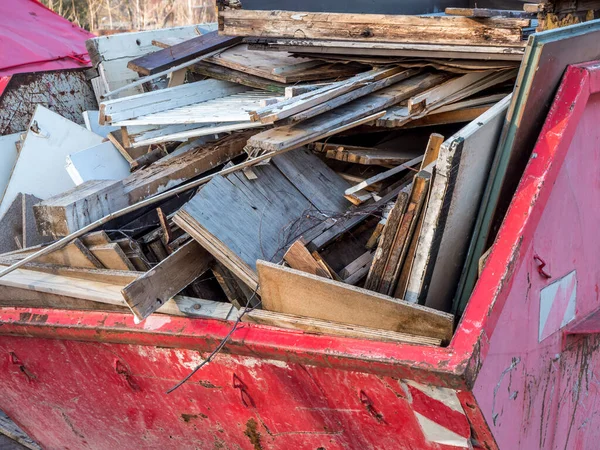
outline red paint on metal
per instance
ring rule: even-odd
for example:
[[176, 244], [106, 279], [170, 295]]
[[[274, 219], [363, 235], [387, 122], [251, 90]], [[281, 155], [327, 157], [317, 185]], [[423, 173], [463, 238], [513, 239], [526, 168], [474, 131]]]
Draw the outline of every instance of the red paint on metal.
[[17, 73], [46, 71], [53, 70], [78, 68], [88, 66], [85, 41], [95, 36], [73, 24], [53, 12], [35, 0], [1, 0], [0, 5], [0, 41], [2, 45], [0, 53], [0, 76], [5, 76]]
[[1, 96], [8, 85], [9, 82], [11, 78], [11, 76], [0, 76], [0, 96]]

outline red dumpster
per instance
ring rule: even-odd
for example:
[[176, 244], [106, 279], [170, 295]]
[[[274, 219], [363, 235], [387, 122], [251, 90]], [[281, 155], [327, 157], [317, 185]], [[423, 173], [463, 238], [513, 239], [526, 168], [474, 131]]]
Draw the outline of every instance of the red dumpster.
[[165, 394], [222, 341], [232, 329], [230, 321], [154, 316], [137, 325], [128, 314], [0, 307], [0, 407], [45, 448], [100, 449], [127, 448], [331, 449], [597, 448], [600, 419], [596, 409], [598, 383], [594, 371], [598, 363], [600, 312], [597, 225], [600, 219], [598, 169], [600, 165], [600, 62], [569, 67], [490, 256], [450, 345], [442, 348], [317, 335], [257, 325], [241, 324], [231, 336], [224, 351], [179, 389]]

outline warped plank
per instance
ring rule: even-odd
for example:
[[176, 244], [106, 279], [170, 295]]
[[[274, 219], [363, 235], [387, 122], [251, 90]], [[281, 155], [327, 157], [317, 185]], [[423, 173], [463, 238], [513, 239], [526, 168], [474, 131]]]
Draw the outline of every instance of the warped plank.
[[159, 50], [129, 61], [127, 67], [142, 75], [151, 75], [165, 70], [169, 68], [217, 50], [229, 47], [242, 41], [241, 37], [232, 37], [220, 36], [216, 30], [174, 45], [166, 49]]
[[453, 316], [448, 314], [433, 310], [342, 283], [280, 266], [264, 261], [259, 261], [257, 265], [261, 290], [262, 303], [266, 310], [330, 321], [344, 323], [441, 339], [447, 341], [451, 338], [453, 327]]
[[396, 42], [457, 44], [524, 47], [521, 28], [530, 26], [531, 21], [527, 19], [515, 19], [493, 18], [474, 20], [467, 18], [448, 16], [413, 16], [369, 14], [317, 13], [304, 12], [240, 10], [223, 10], [219, 12], [219, 30], [223, 35], [234, 36], [250, 36], [284, 38], [295, 38], [301, 35], [303, 39], [315, 39], [356, 40], [367, 39], [374, 42]]

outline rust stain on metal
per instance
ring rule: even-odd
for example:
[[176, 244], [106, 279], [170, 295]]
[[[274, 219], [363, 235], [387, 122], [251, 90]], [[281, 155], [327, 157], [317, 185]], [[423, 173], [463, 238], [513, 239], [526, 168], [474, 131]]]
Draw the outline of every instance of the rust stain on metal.
[[184, 422], [188, 423], [195, 419], [201, 418], [202, 419], [206, 419], [209, 417], [208, 416], [202, 413], [192, 414], [187, 414], [183, 413], [182, 415], [181, 413], [181, 418], [182, 418]]
[[246, 424], [246, 429], [244, 433], [249, 439], [255, 450], [263, 450], [260, 440], [260, 434], [257, 430], [257, 422], [251, 417]]

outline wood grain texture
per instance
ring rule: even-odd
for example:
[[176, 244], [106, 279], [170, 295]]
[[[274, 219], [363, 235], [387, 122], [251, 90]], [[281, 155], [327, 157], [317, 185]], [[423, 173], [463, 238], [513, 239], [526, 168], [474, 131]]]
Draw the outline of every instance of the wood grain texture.
[[102, 264], [106, 269], [115, 270], [135, 270], [135, 268], [118, 244], [114, 243], [107, 244], [90, 246], [89, 250]]
[[266, 310], [362, 326], [442, 339], [448, 341], [452, 336], [453, 316], [372, 292], [263, 261], [257, 262], [261, 291], [261, 297]]
[[127, 65], [128, 68], [137, 72], [142, 75], [150, 75], [191, 60], [214, 51], [234, 45], [242, 41], [242, 37], [234, 37], [220, 36], [216, 30], [174, 45], [168, 48], [153, 52], [132, 60]]
[[530, 26], [530, 21], [526, 19], [514, 19], [494, 18], [474, 20], [467, 18], [448, 16], [412, 16], [368, 14], [318, 13], [281, 11], [231, 10], [219, 11], [219, 30], [222, 34], [232, 36], [251, 36], [285, 38], [332, 39], [344, 41], [367, 40], [371, 42], [393, 42], [453, 44], [524, 47], [521, 28]]
[[297, 240], [289, 247], [283, 258], [291, 268], [318, 276], [327, 278], [331, 278], [330, 274], [322, 268], [300, 240]]
[[413, 343], [423, 345], [440, 345], [442, 341], [439, 339], [371, 328], [354, 325], [342, 324], [330, 321], [304, 317], [300, 316], [256, 309], [249, 312], [243, 317], [242, 321], [263, 325], [294, 330], [309, 334], [326, 335], [383, 341]]
[[213, 260], [212, 256], [195, 241], [191, 240], [142, 276], [123, 288], [122, 293], [125, 300], [135, 315], [141, 320], [147, 317], [158, 309], [170, 299], [209, 269]]

